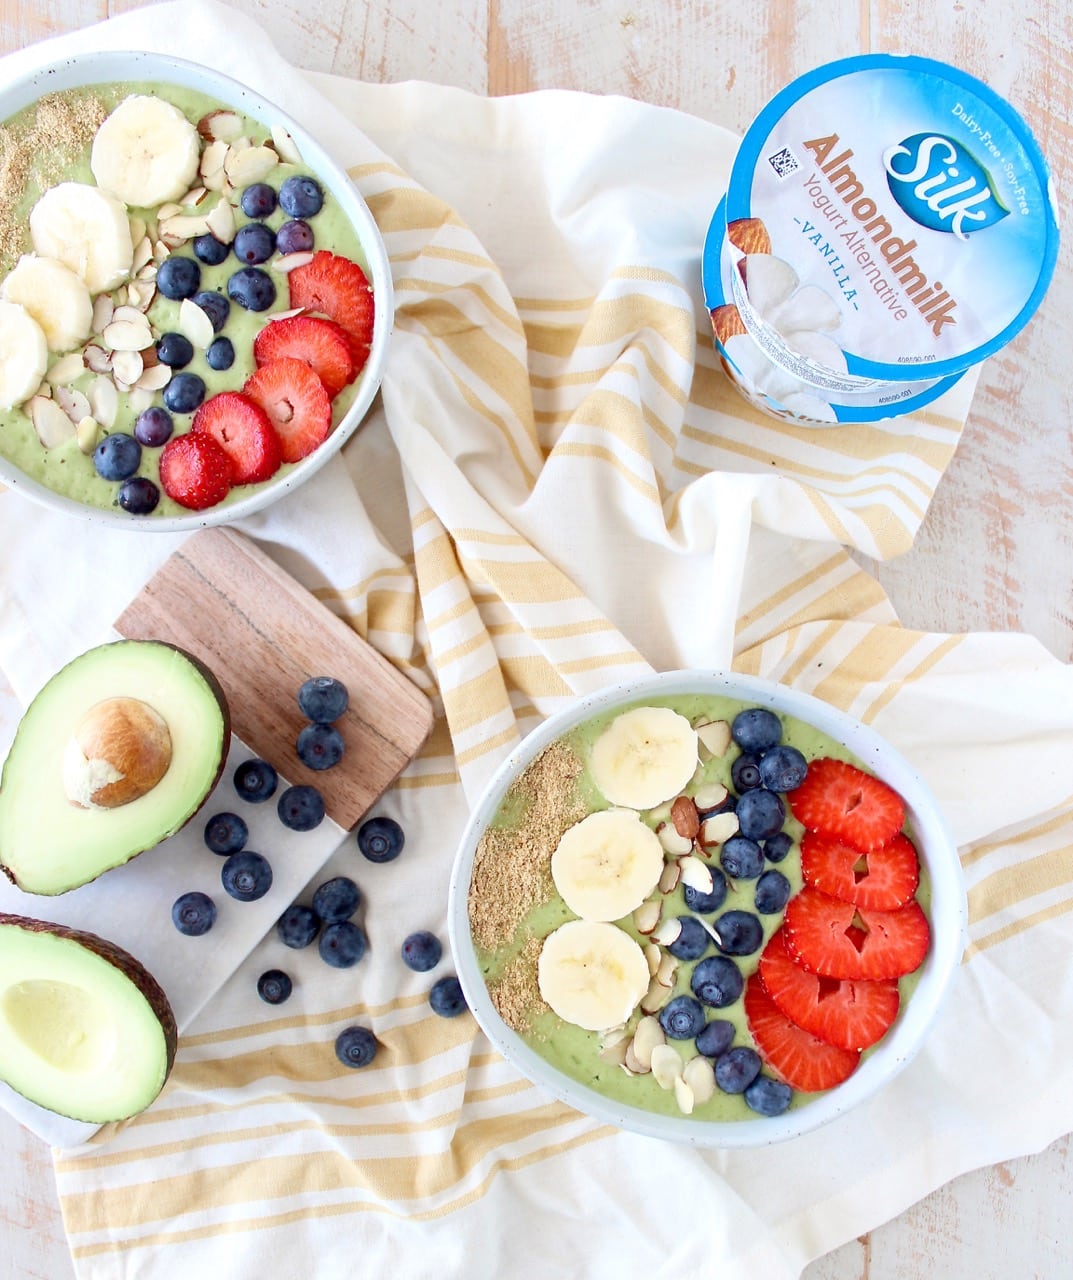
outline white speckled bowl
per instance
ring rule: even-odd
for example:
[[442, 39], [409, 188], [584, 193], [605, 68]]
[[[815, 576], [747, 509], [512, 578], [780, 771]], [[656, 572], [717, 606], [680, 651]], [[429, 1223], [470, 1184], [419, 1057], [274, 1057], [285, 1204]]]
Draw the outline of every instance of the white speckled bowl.
[[[448, 917], [451, 943], [462, 987], [475, 1017], [496, 1048], [526, 1077], [569, 1105], [605, 1123], [658, 1138], [706, 1147], [739, 1148], [766, 1146], [814, 1130], [873, 1095], [907, 1065], [925, 1041], [962, 954], [966, 937], [967, 907], [958, 854], [943, 817], [925, 783], [904, 758], [872, 730], [817, 698], [768, 681], [724, 672], [675, 671], [616, 686], [584, 698], [535, 729], [500, 766], [471, 815], [460, 844], [452, 874]], [[653, 697], [696, 693], [719, 695], [770, 708], [812, 725], [849, 749], [872, 771], [891, 785], [905, 800], [909, 826], [932, 888], [928, 915], [933, 939], [916, 986], [890, 1030], [844, 1083], [775, 1118], [757, 1117], [739, 1121], [710, 1121], [659, 1114], [615, 1101], [559, 1072], [502, 1021], [489, 996], [470, 934], [467, 901], [476, 847], [512, 781], [554, 740], [598, 713]]]
[[98, 52], [62, 59], [0, 89], [0, 120], [5, 120], [46, 93], [107, 82], [146, 81], [198, 90], [262, 122], [268, 128], [279, 124], [291, 135], [307, 165], [349, 218], [365, 255], [376, 304], [373, 336], [369, 358], [357, 381], [353, 401], [325, 442], [307, 457], [263, 484], [236, 489], [233, 497], [213, 508], [174, 515], [131, 516], [120, 508], [101, 509], [60, 494], [36, 481], [7, 459], [0, 457], [0, 481], [48, 507], [96, 522], [138, 531], [181, 532], [237, 520], [262, 509], [299, 486], [334, 457], [362, 422], [379, 388], [394, 316], [392, 280], [386, 250], [372, 214], [346, 173], [306, 131], [277, 107], [237, 81], [195, 63], [147, 52]]

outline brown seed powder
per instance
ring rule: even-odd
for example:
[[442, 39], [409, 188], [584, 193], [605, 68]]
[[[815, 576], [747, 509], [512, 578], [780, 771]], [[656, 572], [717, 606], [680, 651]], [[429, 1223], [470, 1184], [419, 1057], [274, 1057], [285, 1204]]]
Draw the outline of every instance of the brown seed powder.
[[505, 966], [498, 980], [489, 984], [489, 994], [493, 1004], [506, 1025], [520, 1034], [530, 1030], [533, 1017], [548, 1008], [539, 992], [537, 966], [543, 940], [531, 936], [517, 954]]

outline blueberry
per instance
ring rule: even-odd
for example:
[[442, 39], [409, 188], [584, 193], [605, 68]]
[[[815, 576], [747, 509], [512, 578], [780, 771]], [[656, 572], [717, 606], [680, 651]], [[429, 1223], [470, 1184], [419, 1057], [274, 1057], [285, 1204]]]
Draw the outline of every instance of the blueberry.
[[767, 870], [759, 878], [756, 884], [754, 900], [757, 911], [763, 914], [775, 914], [781, 912], [789, 901], [791, 886], [787, 877], [777, 870]]
[[740, 795], [761, 785], [761, 780], [759, 768], [759, 758], [750, 754], [744, 753], [735, 758], [731, 766], [731, 782], [735, 789]]
[[315, 676], [303, 682], [298, 691], [297, 698], [299, 709], [311, 721], [324, 724], [335, 723], [345, 712], [349, 704], [349, 696], [346, 688], [339, 680], [329, 676]]
[[277, 804], [278, 815], [284, 826], [295, 831], [308, 831], [318, 826], [325, 816], [325, 807], [323, 798], [316, 788], [306, 785], [297, 785], [287, 788], [281, 795]]
[[358, 963], [364, 955], [367, 948], [367, 937], [361, 927], [348, 920], [343, 920], [331, 924], [324, 928], [319, 938], [318, 947], [321, 958], [330, 966], [336, 968], [348, 968]]
[[338, 764], [343, 757], [345, 746], [343, 738], [334, 725], [318, 723], [306, 725], [299, 733], [296, 743], [296, 752], [302, 763], [313, 770], [325, 770]]
[[783, 793], [796, 789], [804, 780], [808, 767], [806, 758], [797, 748], [784, 744], [772, 748], [762, 756], [759, 766], [762, 784], [771, 791]]
[[714, 926], [720, 938], [719, 946], [721, 951], [728, 955], [750, 955], [759, 949], [763, 941], [763, 927], [758, 917], [753, 913], [742, 910], [729, 910], [716, 919]]
[[265, 311], [274, 303], [276, 296], [276, 287], [270, 276], [259, 266], [247, 266], [239, 269], [230, 276], [227, 282], [227, 294], [233, 301], [246, 310], [257, 312]]
[[236, 234], [232, 248], [235, 255], [239, 260], [249, 266], [254, 266], [265, 262], [272, 256], [276, 246], [276, 238], [274, 232], [263, 222], [251, 222], [240, 228]]
[[731, 879], [754, 879], [761, 874], [764, 864], [763, 854], [757, 842], [740, 835], [731, 836], [722, 846], [720, 853], [720, 863], [723, 869]]
[[170, 331], [161, 335], [156, 345], [157, 358], [159, 362], [172, 368], [184, 368], [193, 358], [194, 351], [192, 343], [184, 334]]
[[740, 798], [736, 810], [739, 822], [739, 830], [742, 837], [758, 842], [775, 834], [781, 829], [785, 820], [785, 811], [782, 799], [777, 793], [760, 787], [745, 792]]
[[210, 368], [216, 371], [223, 371], [229, 369], [234, 364], [235, 353], [233, 344], [229, 338], [220, 335], [212, 341], [205, 352], [205, 359]]
[[698, 1001], [689, 996], [682, 995], [674, 998], [659, 1011], [659, 1021], [666, 1036], [671, 1039], [680, 1040], [694, 1039], [703, 1028], [705, 1023], [705, 1012]]
[[209, 318], [212, 324], [214, 332], [219, 333], [228, 319], [230, 312], [230, 303], [224, 295], [215, 291], [207, 290], [195, 294], [192, 300]]
[[332, 924], [347, 920], [353, 915], [361, 901], [361, 893], [354, 881], [344, 876], [338, 876], [323, 882], [315, 891], [312, 901], [312, 909], [323, 924]]
[[156, 278], [157, 289], [166, 298], [177, 301], [192, 297], [197, 291], [200, 285], [200, 267], [195, 259], [184, 256], [174, 255], [165, 259], [158, 268]]
[[192, 243], [193, 253], [198, 260], [209, 266], [217, 266], [224, 262], [230, 253], [230, 246], [210, 234], [206, 233], [195, 238]]
[[101, 478], [108, 481], [122, 481], [133, 475], [138, 469], [141, 459], [141, 446], [132, 435], [122, 432], [117, 432], [108, 435], [97, 445], [93, 457], [95, 469]]
[[689, 885], [684, 885], [683, 894], [685, 904], [691, 911], [702, 914], [708, 914], [717, 910], [722, 906], [727, 896], [728, 886], [725, 877], [713, 868], [712, 875], [713, 886], [711, 892], [704, 893]]
[[713, 1019], [707, 1023], [697, 1036], [695, 1043], [698, 1053], [710, 1058], [717, 1058], [726, 1052], [733, 1042], [736, 1032], [735, 1023], [724, 1019]]
[[282, 913], [277, 922], [277, 934], [282, 944], [292, 949], [303, 949], [311, 944], [319, 931], [321, 922], [315, 911], [311, 907], [300, 904], [293, 904]]
[[249, 834], [246, 822], [239, 815], [229, 812], [221, 812], [209, 818], [204, 828], [204, 840], [207, 847], [213, 852], [219, 855], [229, 855], [244, 849]]
[[762, 842], [762, 847], [765, 858], [772, 862], [780, 862], [787, 856], [794, 843], [793, 839], [787, 832], [781, 831]]
[[235, 772], [233, 780], [235, 788], [240, 797], [252, 803], [260, 803], [269, 799], [276, 790], [278, 778], [275, 768], [266, 761], [259, 759], [251, 759], [238, 766]]
[[313, 249], [315, 240], [313, 230], [305, 220], [295, 219], [283, 223], [279, 228], [276, 234], [276, 249], [282, 255], [298, 252], [307, 252]]
[[133, 431], [135, 438], [144, 446], [152, 448], [161, 447], [171, 437], [174, 427], [173, 419], [166, 410], [158, 406], [153, 406], [142, 411], [135, 420]]
[[293, 987], [291, 978], [284, 971], [277, 969], [272, 969], [261, 974], [257, 982], [257, 991], [261, 999], [267, 1003], [277, 1005], [286, 1001], [292, 993]]
[[389, 862], [400, 854], [404, 845], [404, 833], [400, 825], [393, 819], [381, 816], [369, 819], [357, 830], [357, 841], [359, 849], [366, 859], [375, 863]]
[[267, 893], [272, 883], [272, 871], [269, 862], [261, 854], [246, 850], [234, 853], [228, 856], [221, 870], [221, 882], [227, 894], [240, 901], [256, 901]]
[[429, 971], [438, 964], [442, 956], [442, 945], [435, 935], [427, 931], [419, 931], [409, 935], [404, 941], [401, 948], [401, 955], [404, 962], [410, 969], [419, 972]]
[[338, 1060], [347, 1067], [360, 1068], [367, 1066], [373, 1061], [379, 1046], [374, 1034], [366, 1027], [352, 1026], [343, 1030], [335, 1040], [335, 1050]]
[[118, 505], [132, 515], [146, 515], [152, 512], [158, 504], [161, 492], [154, 482], [145, 477], [133, 476], [122, 482], [118, 488], [116, 500]]
[[262, 219], [268, 217], [275, 211], [277, 203], [277, 197], [275, 189], [269, 184], [262, 182], [257, 182], [246, 187], [242, 192], [240, 198], [240, 206], [247, 217], [254, 219]]
[[429, 1003], [434, 1013], [442, 1017], [456, 1017], [468, 1008], [459, 980], [453, 975], [448, 975], [434, 983], [429, 994]]
[[316, 215], [322, 207], [324, 196], [319, 184], [312, 176], [290, 176], [281, 185], [279, 193], [279, 205], [288, 216], [294, 218], [308, 218]]
[[718, 1058], [715, 1063], [715, 1077], [718, 1087], [724, 1092], [730, 1094], [741, 1094], [754, 1082], [760, 1073], [762, 1062], [756, 1050], [748, 1046], [741, 1045], [730, 1049]]
[[789, 1106], [792, 1099], [792, 1089], [786, 1083], [760, 1073], [744, 1091], [744, 1099], [748, 1107], [762, 1116], [773, 1117], [783, 1114]]
[[216, 908], [212, 899], [203, 893], [194, 891], [183, 894], [173, 904], [171, 913], [173, 923], [179, 932], [188, 936], [201, 936], [211, 929], [216, 919]]
[[759, 756], [779, 743], [782, 737], [782, 723], [775, 713], [765, 708], [755, 707], [740, 711], [734, 718], [731, 725], [731, 735], [742, 751]]
[[725, 956], [711, 956], [700, 961], [691, 974], [690, 985], [693, 994], [704, 1004], [714, 1008], [726, 1008], [740, 998], [744, 988], [744, 979], [736, 963]]
[[708, 948], [711, 938], [700, 922], [691, 916], [679, 917], [681, 930], [677, 938], [667, 948], [677, 959], [688, 961], [698, 959]]
[[165, 406], [174, 413], [185, 414], [193, 413], [204, 400], [206, 388], [203, 380], [199, 375], [187, 372], [180, 372], [172, 377], [163, 390], [163, 398]]

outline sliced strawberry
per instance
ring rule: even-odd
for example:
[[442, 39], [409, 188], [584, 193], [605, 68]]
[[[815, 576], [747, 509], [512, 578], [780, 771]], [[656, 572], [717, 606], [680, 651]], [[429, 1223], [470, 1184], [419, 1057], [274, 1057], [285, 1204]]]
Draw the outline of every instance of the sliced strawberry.
[[295, 462], [313, 452], [327, 437], [331, 423], [331, 405], [323, 384], [307, 363], [303, 360], [287, 356], [273, 360], [261, 366], [248, 378], [242, 389], [243, 393], [266, 413], [279, 438], [283, 462]]
[[282, 462], [281, 446], [277, 434], [263, 409], [241, 393], [228, 391], [217, 394], [204, 401], [194, 414], [191, 431], [210, 434], [232, 461], [233, 483], [237, 485], [261, 482], [275, 474]]
[[374, 296], [367, 277], [361, 266], [351, 260], [324, 250], [317, 250], [309, 262], [292, 270], [288, 275], [290, 306], [322, 314], [340, 325], [347, 333], [356, 373], [360, 371], [367, 359], [373, 332], [374, 312]]
[[821, 758], [810, 763], [804, 781], [787, 796], [794, 816], [808, 829], [839, 839], [864, 852], [887, 845], [901, 828], [905, 818], [903, 800], [893, 789], [879, 779], [844, 761], [830, 758]]
[[796, 961], [812, 972], [829, 978], [878, 980], [896, 978], [915, 970], [926, 956], [930, 940], [930, 930], [925, 916], [915, 899], [894, 911], [877, 911], [842, 901], [811, 887], [805, 887], [788, 902], [783, 921], [787, 948]]
[[907, 836], [899, 831], [888, 844], [866, 853], [818, 832], [805, 832], [800, 845], [802, 874], [805, 882], [830, 895], [874, 910], [893, 910], [903, 905], [913, 897], [918, 886], [920, 869], [916, 849]]
[[872, 981], [837, 980], [813, 974], [796, 962], [786, 945], [784, 931], [781, 927], [770, 938], [761, 955], [758, 970], [764, 989], [781, 1011], [800, 1027], [841, 1048], [862, 1050], [877, 1042], [889, 1029], [899, 1009], [899, 994], [896, 980]]
[[743, 1002], [746, 1020], [760, 1056], [771, 1069], [793, 1088], [805, 1092], [817, 1092], [835, 1087], [850, 1076], [859, 1062], [860, 1052], [837, 1047], [801, 1028], [782, 1012], [765, 990], [758, 974], [754, 973], [747, 982]]
[[304, 360], [320, 378], [330, 398], [334, 398], [357, 375], [346, 331], [332, 320], [300, 313], [269, 322], [257, 334], [253, 346], [255, 360], [258, 366], [280, 357], [289, 356]]
[[231, 490], [233, 470], [231, 460], [213, 437], [205, 433], [188, 433], [173, 437], [164, 445], [159, 458], [159, 473], [162, 489], [171, 499], [189, 509], [202, 510], [215, 505], [224, 499]]

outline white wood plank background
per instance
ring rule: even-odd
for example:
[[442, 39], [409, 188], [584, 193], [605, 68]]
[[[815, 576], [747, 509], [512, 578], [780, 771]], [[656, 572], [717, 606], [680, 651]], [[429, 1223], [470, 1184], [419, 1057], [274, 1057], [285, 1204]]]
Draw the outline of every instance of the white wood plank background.
[[[550, 87], [619, 94], [681, 109], [741, 132], [768, 98], [792, 78], [819, 63], [865, 51], [930, 53], [962, 67], [1011, 99], [1032, 125], [1052, 165], [1059, 191], [1073, 189], [1073, 6], [1066, 0], [669, 0], [237, 0], [232, 7], [254, 16], [297, 65], [373, 81], [431, 80], [494, 96]], [[1073, 269], [1067, 245], [1042, 315], [985, 367], [963, 443], [939, 489], [913, 550], [890, 563], [872, 567], [907, 625], [935, 631], [1022, 630], [1067, 662], [1073, 659], [1073, 361]], [[1067, 1137], [1043, 1153], [964, 1176], [887, 1224], [808, 1267], [805, 1280], [1048, 1280], [1073, 1274], [1073, 1150]], [[68, 1280], [72, 1274], [53, 1186], [49, 1154], [40, 1142], [0, 1113], [0, 1278]], [[146, 0], [0, 0], [0, 53], [141, 6]], [[0, 723], [10, 695], [0, 688]]]

